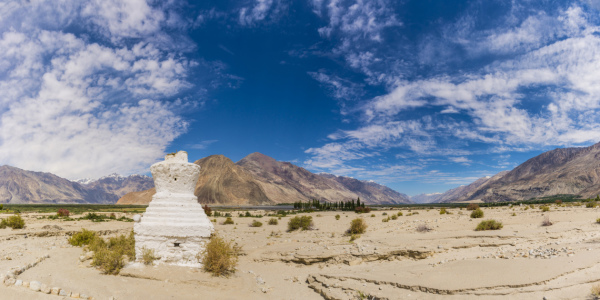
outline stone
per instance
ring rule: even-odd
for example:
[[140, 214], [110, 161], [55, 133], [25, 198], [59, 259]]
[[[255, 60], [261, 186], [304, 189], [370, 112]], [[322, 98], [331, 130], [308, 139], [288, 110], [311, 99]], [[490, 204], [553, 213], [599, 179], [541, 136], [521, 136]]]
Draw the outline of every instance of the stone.
[[51, 287], [50, 294], [55, 295], [59, 295], [61, 289], [58, 287], [53, 287], [52, 289]]
[[156, 257], [160, 257], [160, 262], [175, 265], [197, 267], [201, 266], [196, 256], [204, 250], [205, 246], [214, 230], [214, 226], [208, 218], [194, 193], [195, 188], [200, 172], [200, 166], [188, 162], [187, 153], [182, 150], [174, 154], [170, 154], [166, 156], [164, 161], [152, 165], [150, 169], [155, 183], [156, 192], [139, 222], [134, 223], [136, 255], [136, 260], [141, 262], [144, 249], [153, 249]]
[[23, 281], [21, 280], [16, 280], [14, 284], [16, 286], [21, 286], [23, 285]]
[[134, 215], [132, 219], [133, 219], [133, 221], [137, 223], [138, 221], [139, 223], [141, 219], [141, 215], [139, 214], [135, 214], [137, 215]]
[[41, 292], [45, 294], [50, 294], [51, 290], [51, 288], [45, 284], [41, 284], [40, 289]]
[[34, 291], [36, 291], [36, 292], [41, 290], [41, 283], [38, 281], [31, 281], [29, 285], [29, 288]]
[[69, 297], [74, 298], [80, 298], [80, 294], [78, 293], [71, 293], [71, 296]]
[[14, 278], [9, 278], [5, 280], [4, 283], [7, 286], [15, 285], [16, 281], [16, 279]]
[[70, 292], [65, 291], [67, 290], [61, 289], [58, 294], [60, 296], [66, 296], [66, 297], [70, 296]]
[[22, 285], [25, 287], [29, 287], [29, 285], [30, 283], [26, 281], [24, 281]]

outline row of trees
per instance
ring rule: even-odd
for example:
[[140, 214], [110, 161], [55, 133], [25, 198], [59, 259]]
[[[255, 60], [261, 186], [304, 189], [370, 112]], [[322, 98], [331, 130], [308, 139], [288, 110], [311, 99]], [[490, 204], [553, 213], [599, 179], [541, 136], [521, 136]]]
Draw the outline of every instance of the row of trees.
[[302, 209], [309, 210], [307, 209], [322, 210], [335, 210], [350, 211], [354, 211], [358, 208], [365, 208], [365, 204], [361, 202], [359, 196], [357, 200], [351, 199], [353, 200], [334, 202], [322, 202], [313, 198], [311, 201], [306, 202], [298, 201], [293, 204], [295, 209]]

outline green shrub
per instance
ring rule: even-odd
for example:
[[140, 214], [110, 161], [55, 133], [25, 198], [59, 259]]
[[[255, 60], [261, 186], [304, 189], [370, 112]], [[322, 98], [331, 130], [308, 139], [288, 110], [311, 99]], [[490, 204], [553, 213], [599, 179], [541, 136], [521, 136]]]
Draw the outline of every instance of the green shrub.
[[484, 216], [484, 212], [480, 209], [478, 208], [475, 210], [473, 210], [470, 216], [472, 218], [482, 218]]
[[542, 212], [546, 212], [550, 210], [550, 207], [548, 206], [540, 206], [540, 210], [541, 208]]
[[109, 217], [109, 219], [114, 220], [116, 220], [117, 219], [115, 213], [111, 213]]
[[351, 234], [351, 236], [349, 242], [352, 243], [357, 239], [361, 237], [360, 236], [359, 234]]
[[0, 204], [0, 211], [3, 210], [3, 204]]
[[292, 218], [291, 218], [288, 223], [288, 231], [292, 231], [300, 229], [305, 230], [311, 229], [313, 226], [312, 217], [310, 216], [297, 216]]
[[383, 217], [384, 216], [388, 214], [385, 212], [382, 213]]
[[92, 240], [96, 237], [96, 232], [84, 229], [81, 230], [83, 231], [73, 234], [68, 240], [69, 244], [70, 244], [74, 246], [82, 246], [89, 245]]
[[390, 218], [389, 217], [387, 218], [382, 219], [382, 222], [389, 222]]
[[494, 220], [484, 220], [486, 221], [481, 221], [477, 226], [475, 230], [477, 231], [490, 230], [497, 230], [503, 228], [503, 226], [501, 222], [498, 222]]
[[9, 217], [0, 221], [0, 228], [3, 228], [10, 227], [14, 229], [21, 229], [25, 227], [25, 221], [21, 218], [22, 217], [18, 214]]
[[353, 234], [363, 234], [366, 230], [368, 226], [367, 225], [365, 221], [361, 218], [357, 218], [353, 220], [352, 219], [348, 233]]
[[234, 222], [231, 217], [227, 217], [225, 221], [224, 220], [223, 225], [229, 225], [234, 224]]
[[375, 214], [371, 214], [370, 218], [371, 217], [375, 217]]
[[153, 264], [154, 261], [160, 259], [160, 257], [156, 257], [154, 249], [148, 249], [144, 247], [142, 249], [142, 261], [145, 265], [149, 265]]
[[340, 219], [340, 215], [338, 213], [335, 217], [336, 220], [339, 220]]
[[403, 213], [402, 212], [398, 212], [397, 215], [398, 216], [403, 216]]
[[442, 215], [447, 213], [446, 208], [441, 208], [439, 214]]
[[270, 218], [272, 219], [269, 219], [268, 224], [271, 225], [278, 225], [278, 219], [274, 218]]
[[256, 220], [254, 220], [250, 225], [250, 227], [261, 227], [263, 225], [262, 222], [260, 222]]
[[392, 214], [394, 215], [391, 215], [391, 219], [393, 220], [397, 220], [398, 216], [396, 214]]
[[205, 250], [200, 254], [202, 257], [201, 261], [203, 265], [204, 270], [213, 274], [213, 276], [227, 276], [234, 273], [238, 261], [238, 257], [241, 249], [232, 242], [227, 242], [217, 235], [213, 235], [210, 240], [210, 242], [206, 244]]
[[118, 274], [125, 264], [124, 256], [131, 260], [135, 259], [135, 242], [133, 229], [128, 236], [122, 235], [110, 238], [108, 243], [103, 240], [102, 238], [97, 236], [91, 241], [89, 246], [90, 250], [94, 251], [94, 255], [92, 261], [92, 265], [98, 267], [105, 274]]
[[593, 208], [597, 206], [598, 205], [597, 202], [587, 202], [586, 204], [586, 208]]
[[600, 219], [599, 217], [596, 221], [596, 223], [600, 224]]

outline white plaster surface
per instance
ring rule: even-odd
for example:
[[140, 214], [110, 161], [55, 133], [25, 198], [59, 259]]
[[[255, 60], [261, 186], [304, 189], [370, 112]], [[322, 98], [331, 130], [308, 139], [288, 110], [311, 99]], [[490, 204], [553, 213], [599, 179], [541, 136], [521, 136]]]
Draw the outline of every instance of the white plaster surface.
[[170, 154], [165, 157], [165, 161], [154, 164], [150, 168], [155, 183], [156, 193], [139, 222], [134, 224], [134, 229], [136, 244], [136, 258], [140, 262], [143, 249], [154, 249], [155, 255], [159, 257], [161, 263], [189, 266], [200, 266], [196, 255], [204, 250], [204, 246], [215, 228], [206, 215], [202, 207], [197, 201], [194, 191], [200, 170], [200, 166], [187, 162], [187, 152], [180, 151], [175, 154]]

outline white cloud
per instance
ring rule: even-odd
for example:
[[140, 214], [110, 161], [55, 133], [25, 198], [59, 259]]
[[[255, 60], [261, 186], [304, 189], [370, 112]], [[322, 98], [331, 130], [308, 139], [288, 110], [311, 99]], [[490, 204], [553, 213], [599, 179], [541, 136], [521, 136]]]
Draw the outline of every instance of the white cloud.
[[252, 26], [259, 22], [264, 21], [267, 17], [276, 18], [283, 12], [284, 6], [279, 0], [255, 0], [255, 1], [252, 7], [242, 7], [239, 12], [238, 21], [240, 25], [245, 26]]
[[[172, 49], [156, 42], [156, 36], [164, 35], [165, 13], [143, 1], [130, 1], [98, 1], [82, 3], [75, 1], [13, 1], [0, 4], [0, 92], [0, 151], [1, 163], [31, 170], [51, 172], [72, 179], [84, 177], [96, 178], [111, 173], [125, 174], [147, 170], [148, 166], [161, 157], [168, 144], [187, 129], [188, 124], [177, 112], [190, 104], [179, 101], [165, 101], [191, 86], [186, 74], [197, 64], [184, 58]], [[93, 29], [80, 36], [65, 32], [64, 26], [80, 26], [82, 31]], [[107, 38], [95, 41], [88, 36], [98, 34]], [[124, 44], [122, 39], [135, 38], [137, 42]]]

